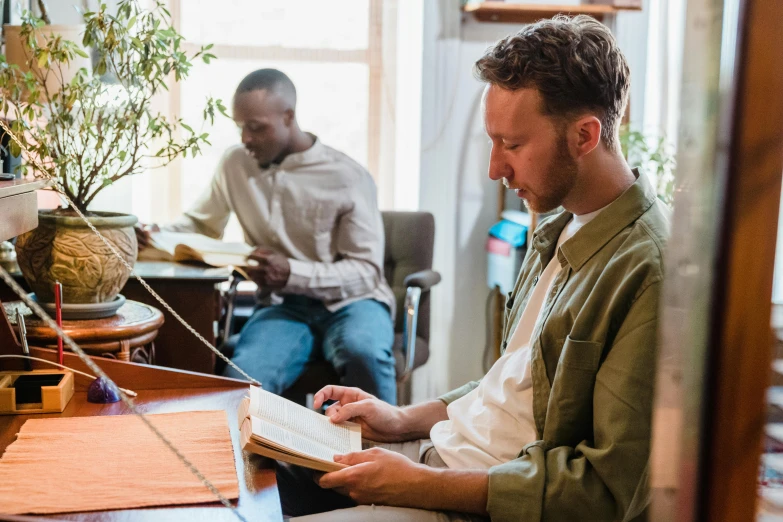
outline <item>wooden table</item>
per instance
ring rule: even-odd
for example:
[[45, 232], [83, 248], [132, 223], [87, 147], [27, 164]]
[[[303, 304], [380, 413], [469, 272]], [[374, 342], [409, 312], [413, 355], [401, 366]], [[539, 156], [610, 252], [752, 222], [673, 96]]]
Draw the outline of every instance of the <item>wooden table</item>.
[[[169, 262], [138, 261], [133, 269], [201, 335], [214, 345], [216, 341], [216, 323], [221, 319], [221, 305], [218, 284], [228, 281], [230, 273], [226, 268], [214, 268]], [[161, 311], [164, 321], [155, 340], [155, 365], [213, 374], [216, 357], [167, 311], [155, 299], [135, 278], [131, 277], [121, 292], [128, 299], [154, 307]], [[19, 298], [0, 280], [0, 300], [9, 301]], [[14, 280], [29, 292], [29, 287], [20, 273], [14, 274]]]
[[[143, 413], [164, 413], [201, 410], [223, 410], [227, 411], [239, 482], [240, 494], [237, 506], [240, 513], [249, 521], [265, 522], [283, 520], [271, 461], [254, 454], [244, 453], [239, 446], [239, 432], [236, 411], [239, 403], [246, 394], [248, 384], [242, 381], [175, 370], [139, 365], [101, 358], [99, 364], [119, 386], [129, 388], [138, 393], [135, 403]], [[185, 520], [189, 522], [204, 521], [233, 521], [238, 520], [231, 511], [216, 502], [202, 505], [152, 508], [90, 513], [51, 515], [52, 519], [87, 521], [156, 521]], [[34, 415], [0, 416], [0, 456], [14, 440], [24, 421], [30, 418], [91, 416], [96, 415], [121, 415], [130, 413], [123, 403], [103, 405], [86, 402], [86, 389], [89, 379], [76, 375], [76, 392], [63, 413]], [[66, 352], [64, 363], [68, 366], [91, 373], [76, 355]], [[55, 360], [56, 354], [53, 350], [32, 348], [33, 356]], [[15, 520], [32, 521], [40, 517], [14, 517]], [[41, 488], [56, 487], [42, 479]], [[43, 363], [35, 363], [35, 368], [44, 368]], [[0, 359], [0, 370], [4, 365]], [[1, 514], [0, 520], [7, 520]]]
[[[274, 473], [269, 467], [269, 461], [256, 455], [246, 455], [239, 448], [239, 433], [236, 412], [238, 404], [249, 385], [243, 381], [106, 359], [95, 359], [101, 367], [120, 387], [132, 389], [139, 394], [136, 401], [142, 411], [149, 413], [159, 413], [203, 409], [221, 409], [227, 412], [233, 444], [240, 489], [238, 509], [248, 521], [280, 521], [282, 517]], [[99, 521], [167, 521], [171, 520], [206, 521], [236, 520], [235, 514], [218, 504], [210, 504], [190, 507], [158, 508], [62, 515], [52, 517], [62, 520]], [[37, 208], [34, 190], [43, 187], [41, 182], [0, 182], [0, 241], [14, 237], [37, 226]], [[89, 379], [76, 376], [76, 392], [63, 413], [39, 415], [35, 418], [47, 417], [127, 414], [122, 404], [96, 405], [86, 402], [86, 389]], [[0, 456], [15, 438], [23, 422], [31, 416], [0, 416]], [[21, 354], [21, 349], [4, 311], [4, 307], [0, 306], [0, 354]], [[91, 372], [75, 354], [67, 352], [63, 355], [65, 365], [80, 371]], [[57, 357], [56, 351], [31, 346], [31, 355], [54, 361]], [[14, 359], [0, 359], [0, 370], [21, 369], [21, 361]], [[8, 517], [0, 515], [0, 519], [32, 521], [41, 517]], [[52, 368], [44, 363], [33, 362], [34, 369]], [[193, 346], [192, 342], [182, 339], [182, 345]], [[56, 485], [45, 485], [45, 477], [40, 487], [56, 487]], [[1, 480], [14, 480], [4, 476]]]
[[[217, 285], [228, 280], [230, 273], [227, 269], [221, 269], [166, 262], [138, 261], [134, 268], [135, 272], [148, 282], [159, 295], [200, 334], [214, 345], [216, 340], [216, 330], [221, 312], [220, 297]], [[166, 323], [160, 328], [155, 344], [155, 359], [157, 365], [212, 374], [215, 366], [215, 355], [199, 341], [167, 311], [132, 276], [121, 292], [125, 297], [161, 309]]]
[[[155, 340], [159, 329], [164, 323], [163, 314], [154, 307], [133, 301], [127, 301], [114, 316], [98, 319], [76, 320], [63, 320], [63, 330], [89, 354], [146, 364], [155, 364]], [[28, 340], [31, 345], [57, 348], [57, 335], [39, 319], [30, 310], [21, 300], [2, 303], [11, 324], [18, 334], [18, 327], [16, 323], [16, 310], [21, 309], [25, 319]]]

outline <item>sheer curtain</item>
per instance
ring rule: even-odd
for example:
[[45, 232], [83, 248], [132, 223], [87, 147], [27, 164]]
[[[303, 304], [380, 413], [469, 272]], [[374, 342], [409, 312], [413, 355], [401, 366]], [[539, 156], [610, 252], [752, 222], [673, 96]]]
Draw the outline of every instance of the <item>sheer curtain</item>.
[[643, 132], [664, 136], [676, 148], [679, 117], [680, 86], [682, 74], [683, 43], [686, 0], [651, 0], [646, 2], [644, 8], [649, 10], [649, 17], [645, 82], [644, 110], [642, 122]]

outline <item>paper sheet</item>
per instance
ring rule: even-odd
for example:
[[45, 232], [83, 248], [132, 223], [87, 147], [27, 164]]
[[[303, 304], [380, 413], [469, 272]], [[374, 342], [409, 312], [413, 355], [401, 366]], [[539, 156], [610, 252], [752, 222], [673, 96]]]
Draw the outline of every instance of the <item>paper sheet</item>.
[[[218, 500], [137, 417], [129, 415], [30, 419], [22, 427], [16, 441], [10, 444], [0, 459], [0, 512], [8, 514], [45, 514], [212, 502]], [[237, 499], [239, 492], [234, 455], [225, 411], [201, 411], [148, 415], [149, 420], [229, 499]]]

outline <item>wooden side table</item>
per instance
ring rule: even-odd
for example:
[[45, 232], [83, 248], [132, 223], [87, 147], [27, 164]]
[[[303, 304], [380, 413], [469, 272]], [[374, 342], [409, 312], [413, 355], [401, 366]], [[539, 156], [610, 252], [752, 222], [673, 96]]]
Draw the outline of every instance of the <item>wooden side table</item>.
[[[214, 268], [167, 262], [137, 261], [134, 271], [148, 282], [151, 287], [190, 325], [209, 342], [214, 345], [216, 341], [216, 326], [221, 316], [220, 294], [217, 285], [229, 280], [230, 270], [223, 268]], [[215, 355], [167, 311], [161, 309], [164, 315], [165, 323], [159, 332], [156, 342], [156, 365], [204, 373], [213, 374], [215, 367]], [[131, 277], [121, 292], [128, 299], [159, 307], [161, 307], [148, 291], [141, 286], [135, 278]]]
[[[163, 315], [158, 309], [142, 303], [128, 300], [118, 311], [116, 315], [108, 318], [84, 320], [63, 320], [63, 330], [90, 355], [146, 364], [155, 364], [154, 341], [164, 321]], [[27, 330], [27, 337], [30, 345], [51, 348], [57, 346], [57, 335], [39, 319], [32, 312], [21, 300], [2, 303], [14, 329], [18, 332], [16, 321], [16, 309], [21, 307]]]

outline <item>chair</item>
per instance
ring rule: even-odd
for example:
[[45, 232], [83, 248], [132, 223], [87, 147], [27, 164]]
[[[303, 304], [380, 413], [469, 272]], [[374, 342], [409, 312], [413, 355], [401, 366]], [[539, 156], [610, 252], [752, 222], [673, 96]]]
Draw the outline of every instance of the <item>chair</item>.
[[[428, 212], [382, 212], [385, 236], [384, 274], [396, 297], [395, 334], [393, 349], [396, 365], [399, 404], [410, 402], [410, 373], [426, 362], [429, 356], [430, 307], [429, 290], [441, 281], [440, 274], [431, 269], [434, 243], [434, 217]], [[328, 361], [318, 360], [311, 363], [299, 379], [282, 395], [301, 404], [308, 404], [308, 396], [327, 384], [339, 383], [338, 376]], [[241, 315], [247, 316], [247, 304], [239, 306], [240, 295], [236, 292], [240, 278], [234, 277], [225, 295], [226, 311], [223, 330], [227, 332], [238, 331], [235, 316]], [[238, 333], [228, 337], [221, 349], [227, 356], [231, 357]]]

